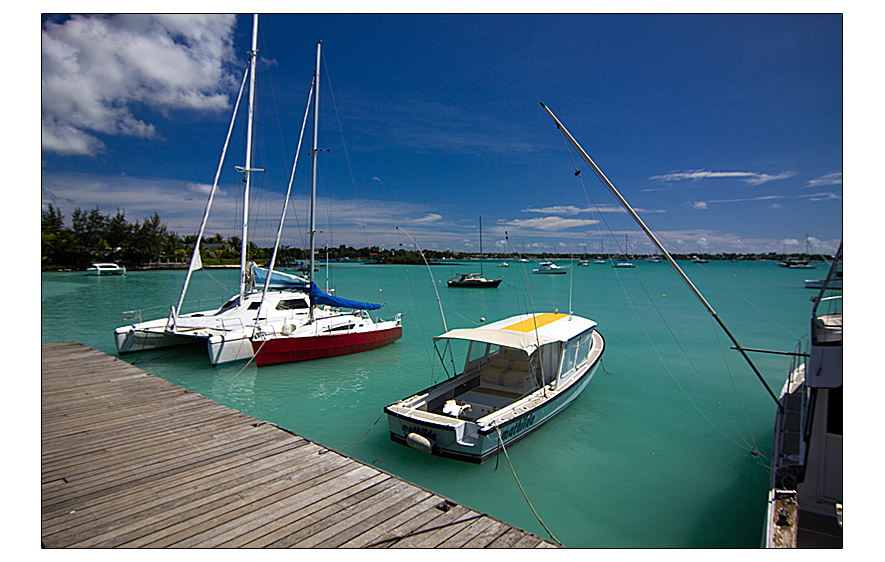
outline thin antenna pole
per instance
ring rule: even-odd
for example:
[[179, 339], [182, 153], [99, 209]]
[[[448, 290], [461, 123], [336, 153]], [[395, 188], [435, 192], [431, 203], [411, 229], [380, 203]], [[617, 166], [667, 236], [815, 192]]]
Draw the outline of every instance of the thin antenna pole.
[[556, 123], [558, 127], [581, 155], [594, 170], [596, 174], [655, 245], [664, 255], [666, 259], [720, 326], [744, 358], [768, 392], [781, 409], [783, 408], [778, 398], [771, 389], [749, 357], [712, 307], [652, 232], [595, 163], [547, 106], [541, 101], [542, 106]]

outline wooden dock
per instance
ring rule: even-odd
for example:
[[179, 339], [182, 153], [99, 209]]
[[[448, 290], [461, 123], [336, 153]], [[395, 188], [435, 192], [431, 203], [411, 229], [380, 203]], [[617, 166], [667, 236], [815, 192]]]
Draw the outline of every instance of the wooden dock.
[[556, 545], [395, 476], [153, 376], [120, 360], [76, 342], [42, 344], [41, 411], [41, 539], [45, 548], [173, 547], [420, 548], [548, 548]]

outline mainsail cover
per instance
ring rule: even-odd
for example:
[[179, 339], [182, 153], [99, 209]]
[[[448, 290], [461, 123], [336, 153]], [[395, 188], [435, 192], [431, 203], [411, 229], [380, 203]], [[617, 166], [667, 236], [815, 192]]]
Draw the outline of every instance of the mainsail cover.
[[[308, 287], [307, 280], [302, 277], [288, 273], [274, 270], [270, 278], [269, 288], [282, 289], [306, 290]], [[268, 274], [268, 269], [253, 264], [251, 269], [255, 280], [256, 285], [264, 285], [266, 279]]]
[[323, 304], [341, 308], [355, 309], [360, 310], [375, 310], [380, 308], [384, 305], [379, 304], [367, 303], [350, 300], [329, 295], [319, 290], [316, 284], [312, 282], [309, 294], [312, 305], [318, 305]]

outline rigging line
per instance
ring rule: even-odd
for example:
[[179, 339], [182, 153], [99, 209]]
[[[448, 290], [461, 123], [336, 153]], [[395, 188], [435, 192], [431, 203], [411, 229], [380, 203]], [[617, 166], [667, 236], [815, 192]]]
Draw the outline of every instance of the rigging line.
[[423, 252], [413, 237], [406, 231], [397, 225], [396, 229], [400, 230], [408, 236], [418, 250], [427, 268], [437, 299], [439, 306], [443, 324], [444, 332], [448, 331], [443, 311], [442, 301], [441, 301], [431, 269]]
[[500, 447], [504, 452], [513, 475], [519, 487], [519, 488], [533, 513], [554, 542], [560, 546], [564, 546], [552, 533], [540, 517], [527, 496], [517, 476], [514, 468], [504, 445], [504, 442], [497, 422], [496, 420], [495, 425], [499, 438]]
[[541, 102], [542, 107], [552, 117], [560, 131], [567, 137], [588, 164], [590, 164], [597, 176], [652, 242], [664, 255], [668, 262], [699, 301], [713, 317], [741, 354], [760, 382], [778, 406], [779, 411], [783, 411], [784, 407], [748, 355], [741, 347], [737, 340], [713, 308], [664, 247], [635, 211], [627, 202], [601, 170], [555, 116], [549, 108]]
[[[682, 345], [678, 338], [646, 288], [638, 274], [634, 269], [633, 274], [640, 286], [682, 353], [726, 418], [731, 424], [748, 449], [755, 450], [743, 436], [712, 391]], [[623, 283], [621, 277], [616, 268], [615, 273], [624, 294], [647, 339], [670, 376], [693, 406], [712, 426], [716, 428], [727, 438], [739, 446], [738, 442], [729, 436], [710, 418], [706, 415], [688, 394], [686, 390], [678, 381], [663, 358], [645, 327]], [[588, 189], [580, 172], [576, 166], [576, 175], [580, 180], [586, 196], [592, 200], [610, 233], [613, 233], [611, 228]], [[574, 159], [567, 143], [566, 148], [574, 164]]]
[[730, 369], [723, 344], [715, 325], [712, 325], [712, 332], [715, 334], [722, 358], [738, 403], [739, 408], [742, 414], [748, 430], [751, 439], [753, 444], [753, 450], [758, 454], [758, 446], [745, 409], [740, 398], [733, 374]]
[[[369, 245], [368, 235], [366, 229], [366, 222], [362, 215], [360, 200], [345, 139], [336, 100], [332, 86], [331, 77], [325, 57], [324, 50], [321, 54], [326, 71], [326, 81], [329, 86], [330, 95], [332, 102], [341, 137], [342, 145], [355, 196], [354, 201], [356, 205], [367, 248]], [[371, 268], [376, 286], [380, 288], [377, 277], [377, 272], [374, 265]]]

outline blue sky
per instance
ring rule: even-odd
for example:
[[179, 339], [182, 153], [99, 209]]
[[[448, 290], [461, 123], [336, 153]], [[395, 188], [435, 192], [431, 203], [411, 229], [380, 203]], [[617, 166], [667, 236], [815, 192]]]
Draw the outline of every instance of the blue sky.
[[[307, 99], [318, 40], [323, 40], [324, 65], [321, 85], [320, 166], [318, 193], [318, 244], [393, 247], [411, 244], [395, 228], [409, 232], [423, 248], [477, 251], [478, 217], [482, 216], [484, 250], [573, 253], [615, 249], [629, 235], [631, 250], [650, 254], [651, 246], [583, 162], [579, 164], [589, 195], [574, 173], [573, 156], [539, 101], [550, 107], [670, 250], [682, 252], [804, 252], [807, 235], [813, 252], [833, 253], [843, 235], [843, 17], [839, 15], [494, 15], [269, 14], [260, 16], [255, 165], [266, 170], [256, 179], [250, 228], [258, 245], [271, 245]], [[221, 151], [251, 39], [252, 15], [152, 16], [43, 16], [41, 202], [59, 207], [68, 217], [75, 206], [111, 213], [120, 208], [132, 222], [157, 211], [172, 231], [188, 235], [197, 231]], [[243, 131], [236, 127], [207, 234], [238, 235], [242, 188], [233, 166], [242, 164]], [[304, 154], [299, 164], [283, 243], [305, 246], [310, 165]]]

